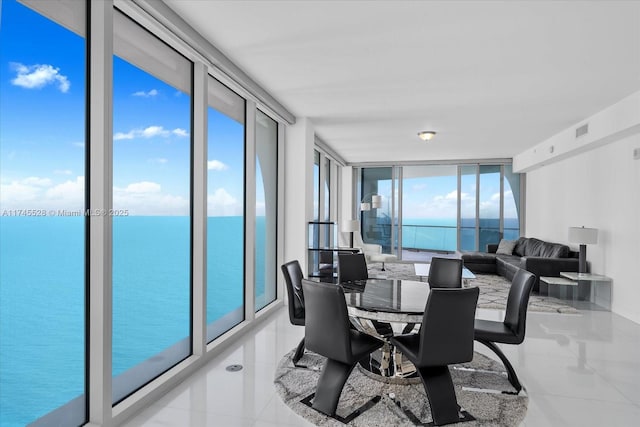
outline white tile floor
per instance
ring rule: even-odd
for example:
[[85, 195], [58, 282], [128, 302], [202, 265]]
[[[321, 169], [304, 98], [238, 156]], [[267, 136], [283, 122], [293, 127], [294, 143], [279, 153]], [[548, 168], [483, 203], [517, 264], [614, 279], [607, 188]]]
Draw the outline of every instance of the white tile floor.
[[[640, 426], [640, 326], [610, 312], [598, 311], [581, 311], [580, 315], [529, 313], [527, 335], [524, 343], [519, 346], [502, 346], [513, 364], [530, 398], [528, 412], [522, 426]], [[216, 359], [162, 398], [129, 421], [126, 426], [307, 426], [312, 425], [288, 409], [276, 394], [273, 384], [274, 371], [280, 358], [297, 345], [304, 332], [304, 328], [289, 325], [286, 307], [271, 317], [253, 333], [246, 336]], [[497, 320], [502, 318], [503, 312], [491, 310], [480, 310], [477, 317]], [[243, 364], [244, 370], [235, 373], [227, 372], [224, 368], [230, 364]], [[476, 343], [476, 350], [490, 355], [482, 345]]]

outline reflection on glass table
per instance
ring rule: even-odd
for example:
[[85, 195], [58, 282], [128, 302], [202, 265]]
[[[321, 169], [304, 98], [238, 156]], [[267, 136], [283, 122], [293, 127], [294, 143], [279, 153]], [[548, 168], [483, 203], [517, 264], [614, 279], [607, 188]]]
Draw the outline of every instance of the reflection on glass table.
[[403, 334], [415, 333], [419, 332], [427, 299], [430, 291], [429, 285], [424, 282], [394, 279], [370, 279], [359, 284], [343, 284], [350, 319], [355, 328], [365, 333], [382, 339], [385, 343], [382, 348], [360, 363], [364, 373], [380, 380], [396, 383], [419, 382], [416, 370], [411, 362], [389, 342], [390, 337]]

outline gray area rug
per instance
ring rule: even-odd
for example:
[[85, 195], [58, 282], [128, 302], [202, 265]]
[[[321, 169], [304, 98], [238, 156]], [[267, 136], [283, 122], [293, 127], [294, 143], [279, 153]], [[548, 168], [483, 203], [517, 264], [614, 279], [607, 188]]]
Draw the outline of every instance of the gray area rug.
[[[472, 389], [514, 391], [507, 380], [503, 365], [476, 352], [473, 361], [450, 367], [458, 401], [461, 407], [472, 415], [477, 420], [454, 425], [475, 426], [518, 426], [527, 412], [528, 398], [523, 390], [520, 396], [479, 391]], [[410, 426], [414, 425], [400, 408], [395, 404], [396, 400], [416, 415], [421, 422], [431, 422], [430, 409], [422, 383], [403, 385], [385, 383], [366, 376], [356, 367], [347, 381], [340, 398], [337, 411], [338, 415], [345, 417], [375, 396], [381, 396], [381, 400], [368, 410], [350, 422], [349, 426], [373, 427], [378, 426]], [[339, 426], [343, 424], [314, 410], [299, 401], [314, 393], [325, 358], [314, 353], [306, 352], [299, 363], [306, 365], [309, 369], [294, 367], [291, 361], [293, 350], [281, 360], [277, 369], [274, 381], [277, 393], [288, 406], [299, 415], [318, 426]], [[469, 371], [455, 368], [474, 368], [482, 371]]]
[[[476, 278], [469, 283], [480, 288], [480, 294], [477, 308], [504, 309], [511, 284], [508, 280], [501, 276], [493, 274], [476, 274]], [[414, 263], [385, 263], [386, 271], [381, 271], [381, 263], [369, 263], [369, 273], [370, 277], [396, 279], [414, 280], [419, 281], [420, 277], [415, 275]], [[570, 314], [576, 314], [580, 312], [577, 309], [568, 305], [562, 300], [552, 297], [538, 295], [533, 293], [530, 298], [528, 310], [538, 312], [548, 312]]]

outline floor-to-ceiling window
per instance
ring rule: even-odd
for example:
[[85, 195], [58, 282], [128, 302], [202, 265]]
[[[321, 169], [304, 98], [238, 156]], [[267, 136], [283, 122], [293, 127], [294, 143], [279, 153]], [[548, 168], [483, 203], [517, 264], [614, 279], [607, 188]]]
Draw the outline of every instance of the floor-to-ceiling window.
[[361, 177], [360, 198], [360, 213], [362, 238], [365, 243], [373, 243], [381, 245], [384, 253], [394, 253], [396, 245], [392, 238], [392, 229], [396, 223], [393, 218], [394, 206], [393, 204], [394, 196], [392, 175], [393, 171], [393, 167], [377, 167], [375, 168], [363, 168]]
[[[357, 189], [364, 242], [382, 244], [386, 252], [392, 252], [395, 247], [401, 248], [404, 254], [416, 258], [407, 251], [447, 252], [485, 250], [488, 243], [498, 243], [501, 238], [516, 239], [520, 233], [520, 175], [513, 173], [511, 164], [494, 164], [467, 163], [463, 164], [442, 164], [394, 167], [365, 167], [360, 169]], [[394, 235], [401, 238], [397, 245], [391, 245]], [[401, 174], [392, 179], [392, 170], [401, 170]], [[394, 187], [394, 180], [401, 180], [401, 185]], [[396, 230], [396, 223], [401, 223], [401, 230]]]
[[324, 191], [324, 201], [323, 205], [324, 215], [324, 221], [331, 221], [331, 160], [325, 157], [324, 160], [324, 171], [323, 175]]
[[313, 179], [313, 187], [314, 191], [313, 200], [313, 217], [314, 221], [320, 221], [320, 169], [320, 154], [318, 151], [314, 151]]
[[114, 17], [113, 106], [113, 332], [113, 401], [118, 401], [190, 354], [191, 236], [190, 196], [191, 190], [191, 63], [117, 10]]
[[456, 165], [433, 165], [429, 166], [403, 166], [402, 205], [402, 249], [407, 250], [456, 251], [457, 243], [457, 169]]
[[256, 274], [255, 285], [255, 307], [256, 311], [261, 309], [276, 298], [276, 263], [277, 241], [277, 202], [278, 198], [277, 189], [278, 129], [278, 123], [259, 110], [256, 113], [256, 217], [255, 270]]
[[504, 195], [503, 212], [503, 238], [507, 240], [516, 240], [520, 235], [520, 174], [513, 173], [512, 165], [504, 165], [503, 190]]
[[208, 78], [208, 107], [207, 210], [207, 340], [211, 341], [244, 320], [244, 238], [245, 144], [245, 100], [212, 77]]
[[501, 205], [502, 196], [501, 191], [501, 167], [498, 165], [479, 165], [479, 192], [478, 196], [479, 210], [479, 233], [478, 238], [479, 246], [479, 250], [486, 251], [487, 244], [499, 242], [501, 237], [500, 233]]
[[0, 4], [0, 405], [0, 427], [25, 425], [37, 421], [49, 425], [63, 423], [79, 425], [85, 423], [85, 196], [85, 132], [86, 72], [84, 3], [77, 4], [76, 14], [56, 13], [46, 4], [35, 10], [30, 3], [3, 0]]
[[477, 182], [478, 165], [462, 165], [460, 168], [460, 189], [458, 197], [460, 221], [459, 245], [460, 251], [475, 251], [477, 247], [476, 227], [477, 221]]

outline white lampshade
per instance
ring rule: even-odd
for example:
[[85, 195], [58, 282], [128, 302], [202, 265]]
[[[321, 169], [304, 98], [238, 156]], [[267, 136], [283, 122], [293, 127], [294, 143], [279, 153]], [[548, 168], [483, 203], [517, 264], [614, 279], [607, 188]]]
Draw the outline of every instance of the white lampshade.
[[378, 208], [382, 207], [382, 196], [380, 195], [373, 195], [371, 198], [372, 201], [371, 204], [373, 208]]
[[569, 241], [573, 243], [584, 244], [593, 244], [597, 243], [597, 238], [598, 230], [594, 228], [576, 227], [569, 227]]
[[371, 203], [367, 202], [362, 202], [360, 206], [360, 210], [363, 211], [369, 211], [371, 208]]
[[352, 232], [359, 231], [360, 228], [360, 224], [358, 220], [348, 220], [343, 222], [342, 227], [342, 232]]

